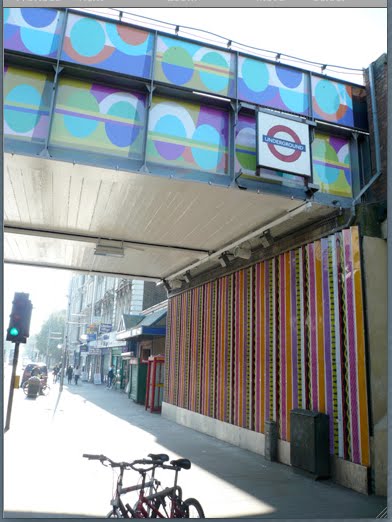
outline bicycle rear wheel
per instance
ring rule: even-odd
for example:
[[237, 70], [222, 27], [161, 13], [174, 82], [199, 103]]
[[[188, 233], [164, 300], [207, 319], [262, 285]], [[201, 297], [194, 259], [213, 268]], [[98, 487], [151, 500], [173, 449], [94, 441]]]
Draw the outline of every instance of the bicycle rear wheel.
[[113, 510], [113, 509], [107, 514], [105, 518], [125, 518], [122, 514], [120, 509], [116, 508], [118, 509]]
[[187, 516], [184, 518], [205, 518], [204, 512], [200, 503], [196, 499], [192, 498], [188, 498], [182, 503], [186, 506]]

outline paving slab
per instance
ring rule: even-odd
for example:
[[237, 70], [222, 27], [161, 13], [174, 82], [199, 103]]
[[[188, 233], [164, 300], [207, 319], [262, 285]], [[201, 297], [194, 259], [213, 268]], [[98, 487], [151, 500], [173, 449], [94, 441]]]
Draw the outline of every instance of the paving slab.
[[[265, 459], [261, 456], [172, 422], [158, 414], [146, 411], [143, 405], [135, 404], [122, 390], [110, 390], [103, 386], [83, 382], [78, 385], [66, 385], [60, 395], [58, 385], [54, 385], [49, 396], [28, 400], [21, 389], [15, 391], [10, 430], [4, 435], [4, 507], [6, 517], [67, 518], [102, 517], [109, 511], [111, 496], [115, 480], [112, 470], [82, 458], [83, 453], [103, 453], [115, 460], [129, 460], [143, 457], [150, 453], [167, 453], [171, 459], [185, 457], [191, 459], [192, 467], [189, 471], [181, 471], [179, 479], [185, 497], [195, 497], [201, 502], [207, 518], [239, 518], [306, 519], [375, 518], [386, 506], [386, 497], [366, 496], [335, 484], [329, 480], [317, 481], [294, 472], [291, 467]], [[162, 482], [168, 485], [172, 477], [163, 471]], [[125, 481], [134, 482], [137, 478], [135, 472], [130, 472]]]

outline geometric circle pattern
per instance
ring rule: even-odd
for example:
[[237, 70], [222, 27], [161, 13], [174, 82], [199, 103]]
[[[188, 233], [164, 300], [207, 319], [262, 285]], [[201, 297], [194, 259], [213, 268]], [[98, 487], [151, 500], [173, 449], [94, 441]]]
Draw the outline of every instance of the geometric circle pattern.
[[228, 164], [227, 146], [228, 140], [228, 112], [218, 109], [193, 103], [179, 103], [167, 98], [153, 97], [153, 105], [150, 113], [148, 134], [147, 151], [148, 161], [163, 163], [176, 167], [220, 173], [226, 173]]
[[302, 71], [292, 69], [286, 66], [275, 64], [271, 64], [258, 59], [239, 56], [238, 65], [238, 97], [243, 100], [259, 105], [291, 112], [308, 115], [309, 111], [309, 101], [308, 78], [307, 74]]
[[55, 9], [41, 8], [12, 8], [5, 10], [4, 27], [4, 48], [10, 49], [26, 53], [56, 58], [57, 54], [59, 42], [59, 38], [64, 17], [64, 13]]
[[142, 149], [142, 133], [145, 117], [145, 95], [122, 91], [101, 85], [65, 78], [60, 80], [59, 84], [51, 137], [51, 143], [70, 146], [84, 150], [140, 158]]
[[155, 66], [155, 78], [160, 81], [186, 87], [191, 89], [228, 96], [234, 96], [234, 56], [227, 52], [168, 37], [158, 36]]
[[149, 79], [151, 75], [151, 66], [153, 39], [151, 32], [112, 22], [106, 22], [101, 20], [84, 17], [72, 13], [68, 16], [63, 48], [61, 59], [67, 61], [89, 65], [103, 69]]

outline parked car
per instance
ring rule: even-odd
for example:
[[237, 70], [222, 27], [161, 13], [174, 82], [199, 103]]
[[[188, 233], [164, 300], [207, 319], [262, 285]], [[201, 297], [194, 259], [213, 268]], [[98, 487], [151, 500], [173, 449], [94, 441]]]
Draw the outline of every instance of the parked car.
[[22, 387], [26, 381], [30, 378], [34, 369], [34, 368], [38, 368], [40, 373], [40, 374], [45, 381], [46, 383], [48, 373], [46, 364], [42, 363], [28, 363], [25, 367], [23, 373], [20, 385]]

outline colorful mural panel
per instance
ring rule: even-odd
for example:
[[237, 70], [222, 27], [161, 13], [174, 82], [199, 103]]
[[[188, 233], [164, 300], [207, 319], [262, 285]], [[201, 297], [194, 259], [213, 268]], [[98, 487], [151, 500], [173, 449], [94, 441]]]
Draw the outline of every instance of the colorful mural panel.
[[64, 13], [54, 9], [33, 7], [35, 8], [3, 8], [4, 22], [4, 48], [15, 51], [53, 58], [57, 58]]
[[154, 97], [149, 119], [147, 150], [147, 160], [149, 161], [181, 168], [224, 174], [228, 172], [228, 139], [229, 115], [226, 111], [203, 105], [183, 102], [179, 103], [167, 98]]
[[44, 142], [48, 133], [49, 123], [49, 115], [53, 83], [51, 74], [24, 70], [19, 68], [6, 66], [4, 70], [4, 135], [13, 138], [33, 142]]
[[224, 96], [233, 97], [235, 93], [234, 70], [234, 54], [169, 37], [158, 36], [154, 76], [155, 80], [180, 86], [204, 92], [208, 92]]
[[350, 142], [347, 138], [335, 136], [330, 136], [316, 132], [312, 147], [313, 175], [314, 184], [319, 185], [321, 192], [332, 194], [345, 197], [352, 197], [352, 180], [350, 150]]
[[82, 150], [125, 157], [140, 158], [142, 153], [143, 139], [143, 129], [145, 125], [145, 96], [135, 92], [126, 92], [89, 82], [84, 82], [64, 77], [59, 83], [50, 143]]
[[147, 31], [124, 25], [81, 16], [71, 13], [68, 17], [61, 59], [67, 61], [86, 65], [129, 75], [146, 78], [150, 78], [153, 46], [153, 35]]
[[298, 70], [277, 64], [272, 64], [244, 56], [240, 56], [238, 66], [238, 98], [245, 101], [259, 105], [305, 115], [309, 114], [309, 97], [308, 74]]
[[313, 114], [314, 118], [323, 120], [350, 127], [354, 126], [352, 86], [350, 85], [338, 82], [322, 77], [312, 76], [312, 94]]
[[[249, 429], [263, 433], [266, 419], [278, 421], [279, 438], [290, 442], [290, 410], [298, 407], [327, 413], [329, 417], [330, 453], [363, 466], [369, 466], [369, 429], [360, 253], [358, 229], [354, 227], [235, 273], [171, 299], [169, 303], [171, 326], [185, 324], [180, 315], [180, 306], [184, 298], [188, 301], [192, 327], [177, 335], [186, 337], [186, 342], [171, 334], [167, 341], [167, 352], [170, 376], [167, 386], [165, 400], [178, 406], [184, 402], [172, 392], [182, 381], [182, 377], [175, 378], [177, 361], [186, 360], [190, 370], [189, 391], [190, 397], [201, 388], [202, 407], [198, 410], [192, 401], [188, 402], [190, 410]], [[188, 346], [189, 357], [179, 353], [178, 346]], [[215, 396], [215, 410], [210, 399]], [[187, 368], [181, 367], [182, 372], [187, 373]]]

